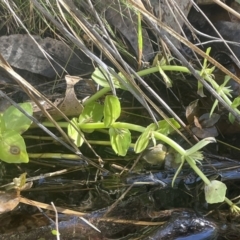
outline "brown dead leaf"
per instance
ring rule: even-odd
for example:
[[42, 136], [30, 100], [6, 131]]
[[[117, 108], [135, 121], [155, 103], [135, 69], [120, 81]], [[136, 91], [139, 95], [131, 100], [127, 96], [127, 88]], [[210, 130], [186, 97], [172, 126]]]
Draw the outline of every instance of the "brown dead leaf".
[[214, 137], [218, 136], [218, 132], [215, 126], [207, 128], [201, 128], [203, 129], [196, 127], [192, 127], [191, 129], [194, 134], [195, 135], [199, 138], [203, 139], [204, 138], [210, 137]]
[[211, 115], [211, 118], [209, 113], [205, 113], [198, 118], [194, 116], [194, 125], [196, 126], [191, 127], [191, 131], [199, 138], [215, 137], [218, 136], [218, 132], [215, 126], [214, 126], [218, 121], [221, 115], [214, 113]]
[[20, 197], [17, 193], [17, 191], [12, 191], [10, 192], [0, 192], [0, 214], [11, 211], [18, 205], [20, 201]]
[[194, 124], [197, 128], [202, 129], [202, 127], [200, 123], [199, 122], [198, 118], [195, 116], [194, 117]]
[[194, 118], [195, 116], [198, 117], [199, 109], [198, 102], [199, 100], [198, 99], [194, 101], [189, 104], [186, 109], [186, 117], [189, 124], [192, 124], [194, 122]]
[[[67, 86], [66, 89], [64, 98], [57, 98], [53, 103], [55, 106], [67, 116], [69, 117], [74, 116], [79, 116], [82, 111], [83, 107], [82, 105], [77, 98], [74, 89], [74, 85], [80, 81], [81, 79], [80, 77], [67, 75], [66, 74], [65, 78]], [[62, 115], [54, 108], [50, 105], [45, 102], [41, 105], [45, 108], [44, 109], [48, 111], [55, 120], [61, 119]], [[42, 116], [41, 111], [37, 106], [33, 106], [34, 108], [34, 114], [39, 117], [40, 116], [41, 117]]]
[[212, 114], [210, 118], [210, 114], [208, 113], [206, 113], [204, 114], [199, 117], [199, 121], [202, 127], [202, 128], [206, 128], [214, 126], [218, 121], [220, 117], [220, 115], [215, 113]]
[[82, 79], [79, 77], [67, 75], [66, 74], [65, 78], [67, 85], [65, 96], [64, 100], [62, 102], [59, 106], [59, 109], [67, 116], [78, 116], [82, 112], [83, 108], [82, 104], [79, 101], [76, 96], [74, 89], [74, 85]]

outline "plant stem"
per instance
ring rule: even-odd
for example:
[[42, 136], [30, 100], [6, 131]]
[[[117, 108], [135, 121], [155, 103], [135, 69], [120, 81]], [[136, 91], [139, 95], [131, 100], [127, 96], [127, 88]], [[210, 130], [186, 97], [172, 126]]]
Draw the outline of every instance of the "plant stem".
[[234, 206], [233, 202], [226, 197], [225, 196], [225, 200], [224, 201], [231, 207], [233, 204]]
[[[177, 71], [181, 72], [190, 73], [190, 70], [189, 72], [188, 68], [180, 66], [176, 66], [166, 65], [165, 66], [161, 66], [161, 69], [165, 71]], [[142, 70], [136, 73], [141, 77], [144, 76], [157, 72], [159, 72], [159, 68], [156, 66], [157, 67], [153, 67], [146, 69]]]
[[[109, 87], [105, 87], [101, 89], [89, 98], [83, 102], [83, 104], [84, 106], [90, 103], [95, 101], [104, 95], [112, 89]], [[188, 68], [182, 66], [178, 66], [166, 65], [165, 66], [161, 66], [161, 69], [164, 71], [175, 71], [187, 73], [191, 74], [191, 73]], [[139, 72], [136, 73], [141, 77], [157, 72], [159, 72], [159, 67], [157, 66], [155, 67], [153, 67], [139, 71]], [[219, 90], [219, 85], [217, 84], [215, 80], [208, 76], [209, 75], [204, 74], [203, 76], [205, 80], [209, 82], [217, 92], [218, 88]], [[221, 93], [220, 95], [229, 106], [231, 106], [232, 103], [225, 93]], [[240, 114], [240, 111], [237, 109], [233, 109], [239, 114]], [[197, 72], [201, 73], [200, 71]]]
[[[154, 131], [153, 133], [156, 139], [160, 140], [164, 142], [170, 146], [182, 155], [186, 154], [185, 153], [185, 151], [181, 146], [171, 139], [163, 134]], [[111, 127], [116, 128], [123, 129], [127, 129], [138, 132], [144, 132], [146, 128], [139, 125], [132, 124], [123, 122], [116, 122], [112, 124]], [[109, 127], [105, 127], [104, 123], [100, 122], [96, 123], [82, 123], [78, 124], [79, 129], [102, 129], [107, 128]], [[68, 124], [69, 123], [63, 122], [58, 122], [58, 125], [63, 128], [67, 128]], [[54, 127], [54, 125], [52, 123], [48, 122], [43, 122], [42, 124], [47, 127]]]
[[[195, 163], [195, 161], [188, 156], [184, 157], [190, 166], [203, 181], [206, 185], [210, 185], [211, 183], [210, 181], [205, 175], [198, 167]], [[224, 201], [231, 207], [233, 211], [239, 212], [240, 210], [231, 200], [226, 197], [225, 197]]]
[[[83, 106], [84, 106], [94, 101], [95, 101], [104, 95], [112, 89], [109, 87], [104, 87], [98, 91], [93, 95], [87, 99], [83, 102]], [[178, 71], [187, 73], [191, 73], [190, 72], [186, 67], [179, 66], [175, 66], [167, 65], [165, 66], [161, 66], [161, 69], [165, 71]], [[138, 72], [136, 73], [140, 76], [144, 76], [148, 75], [152, 73], [159, 72], [159, 68], [157, 67], [152, 67]]]
[[[47, 122], [42, 122], [42, 126], [43, 125], [46, 127], [55, 127], [55, 125], [51, 122], [45, 121]], [[62, 128], [67, 128], [69, 123], [67, 122], [57, 122], [58, 125]], [[38, 127], [34, 125], [33, 127]]]
[[[208, 76], [203, 77], [210, 83], [215, 90], [219, 89], [220, 86], [215, 82], [217, 81], [215, 81], [211, 78]], [[222, 92], [222, 93], [219, 94], [230, 107], [231, 107], [232, 103], [232, 102], [228, 97], [227, 95]], [[234, 112], [235, 110], [239, 115], [240, 113], [240, 111], [238, 109], [234, 108]]]
[[[154, 131], [153, 132], [155, 138], [164, 142], [170, 146], [183, 156], [185, 155], [186, 151], [177, 143], [168, 137], [158, 132]], [[120, 122], [116, 122], [111, 125], [111, 127], [115, 128], [124, 129], [128, 129], [134, 131], [140, 132], [144, 132], [146, 128], [142, 127], [143, 126], [128, 123]], [[195, 162], [191, 157], [187, 156], [185, 156], [186, 161], [187, 161], [190, 166], [203, 181], [208, 186], [211, 182], [210, 181], [205, 175], [198, 167], [195, 163]], [[104, 123], [100, 122], [98, 123], [82, 123], [78, 124], [79, 129], [102, 129], [107, 128], [109, 127], [105, 127]], [[234, 203], [230, 200], [227, 198], [225, 198], [225, 202], [231, 207], [233, 207]], [[67, 128], [68, 124], [69, 123], [64, 122], [58, 122], [59, 126]], [[53, 123], [45, 122], [42, 124], [45, 126], [51, 127], [49, 126], [54, 127]], [[236, 211], [240, 210], [237, 206], [232, 210]]]
[[211, 184], [210, 183], [210, 181], [205, 175], [198, 167], [195, 163], [195, 162], [191, 157], [187, 156], [185, 158], [188, 163], [190, 166], [196, 173], [204, 182], [207, 185]]
[[83, 106], [84, 106], [90, 103], [95, 101], [100, 98], [112, 89], [109, 87], [105, 87], [103, 88], [98, 91], [93, 95], [87, 99], [83, 102]]
[[60, 159], [77, 160], [82, 160], [81, 157], [78, 156], [74, 154], [70, 154], [54, 153], [28, 153], [29, 158], [38, 158], [36, 159], [40, 158], [55, 159]]
[[170, 146], [177, 151], [180, 155], [184, 155], [186, 151], [177, 143], [168, 137], [158, 132], [153, 131], [155, 132], [153, 132], [155, 138], [160, 140], [164, 142]]

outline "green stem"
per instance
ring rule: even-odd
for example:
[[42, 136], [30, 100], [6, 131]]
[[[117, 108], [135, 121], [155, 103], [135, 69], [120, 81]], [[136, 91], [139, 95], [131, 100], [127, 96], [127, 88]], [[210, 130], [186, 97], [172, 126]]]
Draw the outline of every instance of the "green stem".
[[[51, 122], [49, 122], [45, 121], [47, 122], [42, 122], [42, 126], [43, 125], [46, 127], [55, 127], [55, 125]], [[57, 122], [58, 125], [62, 128], [67, 128], [69, 123], [67, 122]], [[34, 125], [33, 127], [38, 127]]]
[[146, 128], [139, 125], [133, 124], [122, 122], [116, 122], [114, 123], [110, 126], [114, 128], [125, 129], [123, 128], [128, 129], [134, 131], [140, 132], [144, 132]]
[[231, 201], [231, 200], [226, 197], [225, 198], [224, 202], [225, 201], [230, 207], [235, 204]]
[[185, 157], [185, 158], [188, 163], [190, 166], [196, 173], [204, 182], [207, 185], [211, 184], [210, 183], [210, 181], [205, 175], [197, 166], [198, 165], [196, 165], [194, 160], [192, 160], [192, 158], [188, 156]]
[[[111, 146], [111, 142], [109, 141], [104, 141], [92, 140], [88, 140], [88, 143], [94, 145], [109, 146]], [[134, 144], [130, 144], [130, 147], [134, 148]]]
[[[104, 95], [111, 90], [110, 87], [104, 87], [89, 98], [85, 101], [83, 103], [84, 106], [90, 103], [91, 102], [95, 101]], [[166, 65], [165, 66], [161, 66], [161, 69], [164, 71], [174, 71], [187, 73], [191, 74], [191, 73], [188, 68], [182, 66], [178, 66]], [[139, 71], [139, 72], [136, 73], [141, 77], [157, 72], [159, 72], [159, 67], [157, 66], [155, 67], [153, 67]], [[219, 86], [212, 78], [207, 75], [203, 75], [204, 79], [209, 82], [210, 82], [214, 89], [216, 90], [220, 87]], [[231, 106], [232, 102], [231, 101], [227, 96], [226, 94], [222, 93], [220, 95], [229, 106]], [[235, 110], [239, 115], [240, 113], [240, 111], [236, 109]], [[201, 71], [197, 71], [199, 72], [200, 75], [201, 73]]]
[[[164, 142], [170, 146], [183, 156], [185, 155], [186, 151], [178, 144], [174, 141], [168, 137], [158, 132], [153, 132], [155, 138]], [[111, 125], [111, 127], [116, 128], [128, 129], [134, 131], [140, 132], [144, 132], [146, 128], [143, 127], [138, 125], [128, 123], [120, 122], [116, 122]], [[185, 157], [185, 158], [189, 165], [204, 182], [207, 186], [211, 183], [210, 181], [205, 175], [197, 166], [192, 158], [188, 156]], [[104, 123], [100, 122], [98, 123], [88, 123], [80, 124], [77, 126], [81, 129], [102, 129], [107, 128], [109, 127], [105, 127]], [[225, 198], [225, 202], [231, 207], [234, 205], [232, 201], [227, 198]], [[60, 122], [59, 125], [63, 127], [67, 127], [68, 123], [62, 122]], [[50, 125], [53, 126], [53, 124], [46, 122], [42, 124], [49, 127]], [[237, 208], [233, 209], [236, 210]]]
[[[101, 89], [93, 95], [84, 101], [83, 104], [84, 106], [90, 103], [91, 102], [95, 101], [104, 95], [112, 89], [109, 87], [105, 87]], [[161, 69], [165, 71], [177, 71], [181, 72], [190, 73], [190, 72], [186, 67], [178, 66], [174, 66], [168, 65], [166, 66], [161, 66]], [[152, 67], [138, 72], [137, 73], [140, 77], [148, 75], [152, 73], [159, 72], [159, 68], [157, 67]]]
[[[212, 86], [215, 90], [219, 89], [220, 86], [216, 83], [217, 82], [210, 77], [209, 76], [205, 76], [205, 78]], [[232, 103], [232, 102], [225, 93], [221, 92], [223, 93], [220, 93], [220, 95], [229, 106], [231, 107]], [[240, 114], [240, 111], [238, 109], [234, 108], [235, 111], [239, 114]]]
[[170, 146], [177, 151], [180, 155], [184, 155], [186, 151], [177, 143], [168, 137], [158, 132], [153, 132], [155, 138], [160, 140], [164, 142]]
[[[160, 140], [164, 142], [170, 146], [182, 155], [186, 154], [185, 153], [185, 151], [181, 146], [171, 139], [163, 134], [154, 131], [153, 133], [156, 139]], [[128, 129], [134, 131], [140, 132], [144, 132], [146, 128], [142, 127], [143, 126], [128, 123], [120, 122], [116, 122], [112, 124], [111, 127], [115, 128], [124, 129]], [[78, 125], [80, 129], [93, 129], [106, 128], [104, 125], [104, 123], [88, 123], [84, 124], [80, 124]]]
[[[210, 181], [205, 175], [197, 166], [195, 163], [195, 161], [188, 156], [184, 157], [190, 166], [203, 181], [206, 185], [210, 185], [211, 183]], [[231, 200], [226, 197], [225, 197], [224, 201], [231, 207], [233, 211], [239, 212], [240, 210]]]
[[[163, 134], [162, 134], [158, 132], [153, 132], [155, 138], [164, 142], [170, 146], [182, 155], [186, 154], [185, 153], [185, 151], [181, 146], [171, 139]], [[128, 123], [122, 122], [116, 122], [112, 124], [111, 127], [116, 128], [123, 129], [127, 129], [138, 132], [144, 132], [146, 128], [142, 127], [143, 126]], [[109, 127], [105, 127], [104, 123], [100, 122], [96, 123], [82, 123], [78, 124], [79, 129], [102, 129], [107, 128]], [[63, 122], [58, 122], [59, 126], [64, 127], [62, 128], [67, 128], [68, 124], [69, 123]], [[43, 122], [42, 124], [47, 127], [54, 127], [54, 125], [52, 123], [48, 122]]]
[[78, 156], [74, 154], [70, 154], [54, 153], [28, 153], [29, 158], [39, 158], [56, 159], [62, 159], [77, 160], [81, 160], [81, 157]]
[[[187, 73], [191, 73], [188, 69], [188, 68], [180, 66], [161, 66], [161, 69], [165, 71], [177, 71]], [[154, 73], [159, 71], [158, 67], [154, 67], [147, 69], [138, 72], [136, 73], [140, 76], [144, 76], [149, 74]], [[218, 90], [220, 86], [216, 83], [216, 81], [207, 75], [203, 76], [205, 80], [209, 82], [216, 91]], [[220, 95], [229, 106], [231, 106], [232, 102], [225, 93], [221, 93]], [[237, 109], [233, 109], [239, 114], [240, 114], [240, 111]], [[198, 71], [200, 75], [200, 73], [202, 72]]]
[[[177, 71], [181, 72], [190, 73], [190, 70], [189, 72], [188, 68], [180, 66], [176, 66], [166, 65], [165, 66], [161, 66], [161, 69], [165, 71]], [[157, 72], [159, 72], [159, 68], [156, 66], [157, 67], [153, 67], [146, 69], [142, 70], [136, 73], [141, 77], [144, 76]]]
[[109, 87], [105, 87], [103, 88], [98, 91], [93, 95], [87, 99], [83, 102], [83, 106], [85, 106], [90, 103], [95, 101], [102, 97], [104, 95], [112, 89]]
[[[104, 95], [111, 90], [110, 87], [105, 87], [101, 89], [89, 98], [83, 102], [83, 104], [84, 106], [90, 103], [95, 101]], [[191, 73], [188, 69], [188, 68], [182, 66], [178, 66], [164, 65], [166, 66], [161, 66], [161, 69], [164, 71], [175, 71], [187, 73], [191, 74]], [[157, 72], [159, 72], [159, 67], [157, 66], [155, 67], [153, 67], [139, 71], [139, 72], [136, 73], [141, 77]], [[217, 90], [219, 87], [219, 85], [211, 78], [207, 75], [203, 76], [206, 81], [210, 82], [214, 89]], [[222, 93], [220, 95], [229, 106], [231, 106], [232, 102], [231, 101], [227, 96], [226, 94]], [[240, 114], [240, 111], [237, 109], [234, 110], [239, 114]], [[197, 72], [201, 73], [200, 71]]]
[[37, 136], [27, 135], [23, 135], [24, 139], [33, 139], [42, 140], [51, 141], [54, 139], [52, 137], [48, 136]]

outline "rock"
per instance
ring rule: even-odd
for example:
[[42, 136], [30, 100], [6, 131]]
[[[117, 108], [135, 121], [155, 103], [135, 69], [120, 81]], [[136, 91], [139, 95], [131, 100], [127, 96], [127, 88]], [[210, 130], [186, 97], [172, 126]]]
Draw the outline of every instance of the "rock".
[[[4, 36], [0, 37], [0, 51], [2, 55], [9, 64], [14, 67], [21, 69], [26, 70], [30, 72], [35, 73], [51, 78], [66, 72], [71, 75], [81, 75], [89, 73], [90, 74], [93, 70], [92, 62], [87, 56], [78, 49], [73, 51], [68, 45], [61, 41], [54, 39], [48, 37], [43, 39], [39, 36], [33, 36], [17, 34], [16, 35]], [[48, 59], [45, 57], [48, 56]]]

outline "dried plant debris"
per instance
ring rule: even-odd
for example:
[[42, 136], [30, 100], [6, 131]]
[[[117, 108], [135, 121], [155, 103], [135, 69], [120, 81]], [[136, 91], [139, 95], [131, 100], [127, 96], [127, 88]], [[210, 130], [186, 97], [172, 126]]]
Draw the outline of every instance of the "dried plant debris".
[[210, 137], [214, 137], [218, 136], [218, 132], [216, 126], [215, 128], [215, 124], [219, 121], [220, 115], [216, 113], [214, 113], [210, 115], [209, 113], [205, 113], [200, 116], [199, 115], [199, 108], [198, 101], [200, 100], [195, 100], [189, 104], [186, 109], [186, 116], [187, 120], [190, 125], [190, 128], [193, 133], [194, 134], [198, 137], [202, 139], [203, 138]]
[[[109, 23], [113, 26], [128, 40], [136, 55], [138, 55], [138, 51], [137, 22], [137, 15], [129, 8], [124, 4], [120, 4], [120, 2], [116, 1], [109, 0], [106, 0], [102, 1], [96, 1], [97, 3], [96, 7], [101, 11], [105, 10], [105, 16], [104, 16]], [[143, 60], [148, 61], [154, 57], [154, 52], [151, 41], [145, 28], [142, 30], [143, 38]]]
[[[134, 50], [136, 55], [138, 55], [138, 48], [137, 25], [137, 15], [129, 8], [123, 4], [122, 5], [117, 1], [106, 0], [102, 1], [96, 1], [97, 3], [96, 7], [101, 11], [105, 10], [105, 16], [106, 20], [118, 30], [129, 42]], [[181, 16], [187, 16], [190, 9], [192, 5], [191, 1], [185, 0], [166, 1], [164, 0], [160, 1], [152, 0], [148, 4], [153, 9], [153, 13], [158, 17], [171, 28], [177, 32], [182, 33], [181, 28], [184, 22], [184, 18]], [[154, 51], [152, 45], [151, 40], [146, 29], [143, 29], [143, 60], [148, 61], [154, 57]], [[177, 47], [180, 47], [179, 41], [175, 38], [166, 33], [166, 34]], [[144, 5], [137, 3], [142, 7]], [[161, 11], [158, 10], [161, 9]]]
[[200, 100], [196, 99], [198, 100], [195, 100], [188, 105], [190, 106], [187, 106], [186, 111], [186, 117], [189, 124], [192, 124], [194, 121], [194, 117], [199, 115], [199, 108], [198, 101]]
[[10, 191], [12, 192], [0, 192], [0, 214], [11, 211], [18, 205], [20, 200], [20, 196], [18, 196], [18, 194], [14, 191]]
[[30, 72], [36, 73], [50, 78], [63, 73], [66, 72], [72, 75], [78, 75], [89, 74], [93, 71], [93, 67], [90, 59], [83, 53], [79, 49], [72, 50], [68, 45], [61, 41], [47, 37], [48, 38], [43, 39], [39, 36], [31, 36], [26, 35], [16, 34], [17, 35], [4, 36], [0, 37], [0, 51], [2, 55], [8, 63], [12, 66], [17, 68], [26, 70]]
[[214, 126], [218, 121], [221, 115], [214, 113], [210, 116], [210, 114], [209, 113], [205, 113], [198, 118], [199, 117], [194, 116], [194, 125], [191, 129], [194, 134], [198, 137], [201, 138], [214, 137], [218, 136], [218, 132], [216, 127]]
[[[65, 78], [67, 85], [66, 94], [65, 92], [65, 97], [61, 103], [59, 105], [59, 109], [63, 112], [64, 112], [66, 116], [77, 116], [81, 114], [83, 107], [77, 98], [74, 90], [74, 86], [80, 79], [81, 78], [77, 77], [66, 75]], [[51, 114], [52, 116], [52, 113]]]
[[[52, 103], [61, 111], [67, 116], [79, 116], [82, 111], [83, 107], [82, 105], [77, 98], [74, 89], [74, 85], [78, 83], [81, 79], [80, 77], [71, 76], [66, 74], [65, 78], [67, 86], [66, 88], [65, 95], [63, 98], [58, 98]], [[51, 115], [54, 119], [58, 119], [63, 117], [62, 116], [55, 108], [46, 103], [42, 104], [45, 110], [48, 110]], [[40, 109], [35, 105], [34, 106], [34, 112], [35, 116], [42, 116], [42, 113]]]

